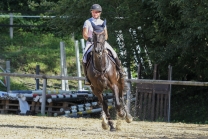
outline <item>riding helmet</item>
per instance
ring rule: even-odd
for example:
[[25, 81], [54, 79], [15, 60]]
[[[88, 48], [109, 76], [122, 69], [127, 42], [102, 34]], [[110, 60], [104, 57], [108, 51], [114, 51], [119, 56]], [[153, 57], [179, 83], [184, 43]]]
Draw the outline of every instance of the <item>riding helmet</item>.
[[94, 10], [102, 12], [102, 7], [98, 4], [93, 4], [91, 7], [90, 11], [91, 9], [91, 11]]

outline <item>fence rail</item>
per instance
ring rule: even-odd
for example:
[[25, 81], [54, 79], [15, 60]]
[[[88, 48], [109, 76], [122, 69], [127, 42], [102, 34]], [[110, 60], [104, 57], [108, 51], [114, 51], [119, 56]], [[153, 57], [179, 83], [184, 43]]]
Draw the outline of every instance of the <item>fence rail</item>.
[[129, 82], [142, 83], [157, 84], [166, 84], [175, 85], [179, 85], [194, 86], [208, 86], [208, 82], [204, 82], [190, 81], [182, 81], [166, 80], [158, 80], [142, 79], [127, 79], [125, 80]]
[[[45, 75], [29, 74], [11, 73], [0, 73], [0, 76], [4, 76], [11, 77], [9, 76], [18, 77], [34, 78], [43, 79], [43, 90], [42, 94], [43, 98], [43, 103], [41, 105], [41, 114], [44, 115], [45, 113], [45, 107], [46, 93], [47, 79], [51, 79], [68, 80], [75, 80], [80, 81], [78, 80], [83, 80], [86, 78], [82, 77], [64, 76], [53, 76]], [[164, 80], [158, 80], [140, 79], [126, 79], [127, 82], [131, 82], [138, 83], [143, 84], [141, 83], [148, 84], [163, 84], [176, 85], [180, 85], [197, 86], [208, 86], [208, 82], [204, 82], [188, 81], [182, 81]]]
[[[143, 79], [126, 79], [127, 82], [140, 83], [158, 84], [163, 84], [178, 85], [195, 86], [208, 86], [208, 82], [204, 82], [190, 81], [182, 81], [166, 80], [159, 80]], [[69, 80], [83, 80], [86, 78], [82, 77], [66, 76], [54, 76], [44, 75], [28, 74], [12, 73], [0, 73], [0, 76], [5, 76], [22, 77], [33, 78], [48, 79], [52, 79]]]
[[7, 76], [18, 77], [33, 78], [48, 79], [52, 79], [67, 80], [82, 80], [86, 79], [84, 77], [80, 77], [66, 76], [55, 76], [43, 75], [29, 74], [12, 73], [0, 73], [0, 76]]

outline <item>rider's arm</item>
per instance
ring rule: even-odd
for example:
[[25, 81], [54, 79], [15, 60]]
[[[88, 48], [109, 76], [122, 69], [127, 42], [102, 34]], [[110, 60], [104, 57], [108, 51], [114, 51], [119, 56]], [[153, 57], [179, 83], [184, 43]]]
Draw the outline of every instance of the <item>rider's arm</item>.
[[88, 38], [88, 29], [84, 27], [83, 29], [83, 33], [82, 34], [84, 39], [87, 40]]
[[108, 35], [107, 28], [103, 29], [105, 30], [105, 40], [109, 39], [108, 38]]

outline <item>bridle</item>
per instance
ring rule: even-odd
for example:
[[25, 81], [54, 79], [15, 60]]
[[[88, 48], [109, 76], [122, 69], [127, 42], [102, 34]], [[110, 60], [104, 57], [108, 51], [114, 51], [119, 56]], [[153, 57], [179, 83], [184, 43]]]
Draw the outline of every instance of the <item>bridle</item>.
[[[104, 44], [105, 46], [105, 31], [103, 30], [104, 31], [100, 32], [93, 31], [93, 35], [92, 33], [93, 37], [93, 40], [95, 41], [93, 41], [95, 52], [99, 54], [99, 56], [102, 56], [102, 52], [103, 53], [105, 49]], [[104, 37], [102, 38], [100, 38], [99, 39], [100, 35], [104, 35], [100, 37]]]
[[[105, 55], [107, 56], [106, 52], [104, 51], [106, 50], [105, 47], [105, 34], [104, 30], [100, 32], [98, 32], [94, 31], [92, 35], [93, 35], [93, 41], [94, 49], [93, 47], [95, 55], [93, 56], [93, 70], [96, 75], [94, 76], [98, 76], [101, 75], [99, 76], [104, 77], [104, 75], [107, 71], [107, 69], [109, 66], [109, 61], [106, 61], [108, 62], [104, 64], [103, 62], [105, 58], [106, 59]], [[99, 61], [100, 67], [103, 67], [103, 70], [99, 71], [98, 68], [97, 69], [94, 65], [95, 64], [94, 62], [96, 57], [97, 57]]]

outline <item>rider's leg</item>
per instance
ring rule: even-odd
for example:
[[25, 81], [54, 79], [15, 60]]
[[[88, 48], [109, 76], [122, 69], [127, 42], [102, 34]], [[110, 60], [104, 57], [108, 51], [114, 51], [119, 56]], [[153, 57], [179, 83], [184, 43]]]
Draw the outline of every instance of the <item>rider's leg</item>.
[[85, 74], [85, 79], [84, 84], [86, 84], [86, 85], [90, 84], [90, 82], [87, 76], [87, 64], [83, 62], [82, 62], [84, 74]]
[[83, 64], [83, 69], [85, 76], [85, 82], [83, 82], [87, 85], [91, 84], [90, 83], [90, 82], [87, 75], [87, 57], [88, 53], [92, 50], [92, 46], [91, 48], [88, 48], [92, 45], [90, 44], [86, 44], [85, 53], [84, 51], [82, 66]]
[[118, 57], [116, 57], [115, 59], [114, 57], [118, 70], [121, 77], [122, 79], [125, 75], [125, 73], [123, 71], [121, 63]]
[[105, 43], [105, 47], [111, 51], [116, 63], [118, 69], [121, 77], [122, 79], [125, 75], [123, 71], [121, 63], [116, 53], [112, 47], [106, 42]]
[[88, 50], [92, 45], [93, 44], [87, 41], [86, 44], [84, 51], [85, 54]]

